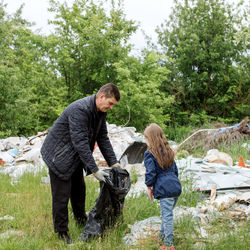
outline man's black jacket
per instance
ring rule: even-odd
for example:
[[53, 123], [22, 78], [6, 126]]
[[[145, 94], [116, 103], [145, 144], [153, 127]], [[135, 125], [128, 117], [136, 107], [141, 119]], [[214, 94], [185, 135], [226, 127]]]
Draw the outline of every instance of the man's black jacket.
[[64, 180], [68, 180], [78, 166], [82, 161], [83, 167], [88, 174], [97, 172], [98, 168], [92, 155], [96, 141], [102, 153], [109, 166], [116, 164], [117, 160], [108, 136], [106, 122], [106, 113], [102, 112], [97, 112], [95, 101], [96, 95], [92, 95], [78, 100], [69, 105], [57, 119], [47, 135], [42, 147], [41, 152], [43, 159], [51, 170], [60, 178]]

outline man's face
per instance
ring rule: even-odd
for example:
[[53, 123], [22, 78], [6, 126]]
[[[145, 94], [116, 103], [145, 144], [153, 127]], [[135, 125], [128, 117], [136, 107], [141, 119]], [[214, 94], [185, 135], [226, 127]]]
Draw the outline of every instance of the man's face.
[[99, 95], [96, 102], [97, 110], [103, 112], [107, 112], [108, 110], [113, 108], [113, 107], [117, 102], [115, 98], [116, 97], [106, 98], [104, 94], [100, 94], [100, 97]]

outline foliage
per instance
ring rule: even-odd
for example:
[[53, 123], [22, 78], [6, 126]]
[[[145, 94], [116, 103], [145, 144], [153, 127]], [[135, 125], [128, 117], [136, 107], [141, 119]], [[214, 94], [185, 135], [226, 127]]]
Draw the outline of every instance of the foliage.
[[89, 0], [75, 1], [70, 8], [66, 3], [62, 4], [56, 1], [50, 0], [51, 6], [50, 11], [56, 14], [55, 20], [49, 22], [55, 26], [55, 34], [50, 36], [54, 43], [50, 48], [49, 53], [50, 60], [53, 61], [58, 72], [67, 91], [67, 95], [65, 97], [69, 103], [86, 95], [92, 94], [94, 90], [99, 89], [99, 87], [108, 82], [116, 82], [116, 77], [114, 63], [124, 59], [130, 51], [130, 45], [127, 45], [127, 41], [137, 28], [132, 21], [126, 20], [119, 3], [117, 8], [113, 2], [110, 11], [107, 13], [101, 3], [98, 5]]
[[166, 63], [166, 67], [171, 69], [169, 80], [162, 84], [162, 90], [176, 97], [175, 110], [176, 117], [173, 117], [172, 121], [182, 125], [190, 121], [182, 116], [182, 112], [186, 112], [189, 118], [192, 114], [196, 114], [202, 121], [202, 116], [222, 117], [226, 118], [233, 115], [236, 119], [245, 117], [250, 104], [245, 100], [249, 99], [249, 69], [249, 64], [248, 49], [246, 43], [246, 38], [249, 31], [244, 22], [249, 16], [240, 9], [241, 3], [237, 6], [228, 4], [223, 0], [190, 0], [188, 1], [176, 0], [169, 20], [164, 23], [158, 30], [160, 44], [164, 54], [174, 59]]
[[48, 127], [55, 118], [55, 113], [44, 119], [44, 115], [47, 111], [47, 107], [51, 105], [56, 97], [55, 92], [51, 91], [48, 86], [56, 82], [55, 75], [47, 66], [48, 65], [44, 53], [43, 37], [33, 34], [30, 29], [30, 24], [21, 18], [21, 12], [22, 8], [18, 9], [13, 17], [8, 15], [4, 10], [4, 5], [0, 5], [0, 9], [1, 13], [0, 18], [1, 27], [0, 38], [0, 66], [0, 88], [1, 92], [0, 101], [0, 121], [1, 137], [13, 135], [24, 135], [36, 132], [40, 129], [47, 129]]
[[12, 17], [6, 13], [4, 4], [0, 4], [0, 39], [1, 43], [0, 48], [1, 62], [0, 73], [0, 89], [2, 94], [0, 98], [0, 137], [19, 135], [28, 135], [49, 128], [66, 106], [72, 101], [92, 93], [104, 83], [115, 80], [116, 73], [114, 69], [113, 63], [126, 57], [131, 47], [126, 44], [131, 34], [136, 30], [136, 26], [130, 21], [126, 20], [120, 7], [116, 8], [113, 5], [108, 16], [103, 7], [95, 5], [92, 1], [75, 1], [71, 9], [65, 4], [60, 5], [57, 1], [51, 1], [51, 11], [55, 11], [56, 19], [52, 22], [56, 28], [55, 34], [44, 36], [34, 34], [31, 30], [31, 24], [21, 18], [22, 6]]
[[176, 0], [170, 19], [158, 29], [160, 49], [143, 50], [138, 57], [130, 56], [132, 45], [128, 41], [137, 29], [135, 22], [127, 19], [123, 9], [122, 0], [117, 3], [111, 0], [107, 1], [75, 0], [70, 8], [66, 3], [61, 4], [55, 0], [50, 0], [50, 11], [56, 15], [50, 22], [55, 28], [55, 33], [46, 36], [34, 33], [31, 29], [32, 25], [22, 17], [22, 6], [12, 15], [6, 14], [4, 2], [0, 4], [0, 138], [21, 135], [27, 136], [49, 128], [68, 104], [77, 99], [95, 93], [103, 83], [114, 82], [121, 89], [121, 100], [108, 117], [108, 122], [120, 125], [134, 126], [138, 131], [142, 131], [149, 122], [157, 122], [172, 139], [181, 140], [174, 133], [174, 128], [187, 124], [184, 133], [191, 127], [219, 120], [233, 124], [248, 115], [250, 107], [249, 100], [250, 68], [249, 47], [249, 22], [247, 14], [248, 8], [242, 10], [241, 5], [237, 6], [226, 4], [224, 0], [192, 0], [186, 1]]
[[163, 81], [165, 81], [169, 72], [165, 67], [159, 67], [159, 60], [163, 60], [165, 58], [152, 51], [146, 51], [145, 49], [143, 58], [139, 59], [138, 58], [130, 57], [125, 61], [121, 61], [115, 64], [117, 72], [117, 84], [121, 93], [121, 99], [118, 105], [112, 111], [110, 121], [120, 125], [135, 126], [140, 132], [144, 129], [146, 125], [152, 122], [156, 122], [165, 129], [165, 124], [169, 119], [168, 111], [171, 107], [171, 105], [174, 101], [173, 96], [166, 96], [159, 88]]
[[[50, 184], [41, 184], [41, 176], [47, 176], [47, 172], [45, 169], [35, 175], [31, 173], [26, 173], [13, 185], [9, 176], [0, 174], [0, 217], [7, 215], [14, 217], [14, 220], [1, 220], [0, 234], [5, 233], [10, 230], [19, 234], [12, 234], [9, 238], [1, 238], [1, 244], [0, 249], [103, 249], [130, 249], [124, 242], [123, 237], [131, 232], [129, 225], [152, 216], [160, 216], [160, 207], [157, 201], [152, 202], [147, 198], [145, 194], [136, 198], [126, 197], [123, 209], [123, 217], [118, 221], [114, 227], [107, 230], [104, 237], [85, 243], [79, 241], [79, 236], [83, 229], [74, 222], [74, 218], [70, 204], [69, 207], [69, 233], [73, 240], [73, 244], [69, 246], [59, 240], [53, 229]], [[237, 222], [231, 217], [226, 216], [213, 220], [207, 224], [208, 230], [207, 229], [208, 237], [203, 239], [200, 235], [200, 229], [196, 221], [192, 216], [175, 221], [174, 227], [175, 247], [182, 249], [191, 249], [198, 244], [204, 242], [198, 249], [228, 249], [232, 246], [239, 249], [247, 249], [250, 240], [248, 236], [249, 220]], [[195, 206], [199, 198], [199, 192], [192, 192], [192, 185], [193, 181], [191, 177], [182, 179], [183, 192], [177, 204], [177, 207], [182, 206], [190, 207]], [[99, 183], [89, 176], [85, 177], [86, 185], [86, 211], [89, 211], [94, 205], [99, 192]], [[158, 249], [162, 242], [154, 238], [148, 237], [145, 241], [141, 241], [136, 248], [151, 249]]]

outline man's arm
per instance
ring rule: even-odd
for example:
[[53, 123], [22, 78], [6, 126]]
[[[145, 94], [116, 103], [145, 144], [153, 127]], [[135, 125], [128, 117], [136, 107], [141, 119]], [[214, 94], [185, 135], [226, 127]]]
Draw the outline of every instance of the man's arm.
[[81, 160], [92, 173], [98, 172], [98, 168], [92, 155], [90, 148], [88, 137], [88, 129], [89, 119], [87, 114], [85, 110], [83, 109], [75, 108], [77, 109], [73, 110], [69, 116], [69, 128], [70, 132], [71, 140], [75, 149], [78, 153], [79, 155]]
[[116, 157], [112, 146], [110, 141], [108, 137], [107, 125], [106, 124], [106, 119], [103, 119], [99, 132], [97, 136], [97, 143], [100, 149], [100, 150], [104, 157], [107, 162], [108, 165], [111, 166], [117, 163], [118, 162]]

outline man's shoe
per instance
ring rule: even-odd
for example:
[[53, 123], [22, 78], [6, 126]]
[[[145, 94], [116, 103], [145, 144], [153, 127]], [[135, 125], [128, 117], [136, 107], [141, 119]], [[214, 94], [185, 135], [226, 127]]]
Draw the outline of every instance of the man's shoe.
[[59, 232], [58, 235], [60, 239], [64, 241], [68, 244], [71, 244], [72, 242], [72, 240], [71, 239], [66, 231], [62, 231], [64, 232]]

